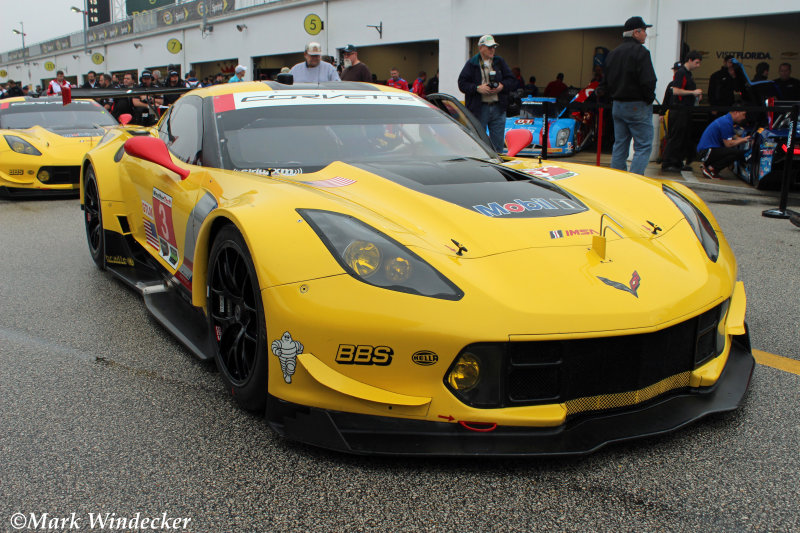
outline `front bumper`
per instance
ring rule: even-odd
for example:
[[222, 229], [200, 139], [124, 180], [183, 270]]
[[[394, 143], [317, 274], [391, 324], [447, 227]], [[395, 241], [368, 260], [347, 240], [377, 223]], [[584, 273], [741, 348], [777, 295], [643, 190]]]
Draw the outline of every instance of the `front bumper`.
[[749, 336], [745, 334], [734, 338], [726, 366], [713, 387], [683, 389], [660, 396], [649, 402], [628, 408], [577, 415], [560, 426], [552, 428], [537, 428], [499, 425], [491, 431], [474, 431], [456, 423], [428, 421], [348, 413], [302, 406], [269, 396], [266, 417], [271, 427], [280, 434], [294, 440], [329, 449], [357, 454], [458, 456], [463, 455], [507, 456], [543, 456], [576, 455], [590, 453], [609, 443], [671, 432], [710, 414], [734, 410], [740, 405], [747, 390], [755, 363], [750, 349]]

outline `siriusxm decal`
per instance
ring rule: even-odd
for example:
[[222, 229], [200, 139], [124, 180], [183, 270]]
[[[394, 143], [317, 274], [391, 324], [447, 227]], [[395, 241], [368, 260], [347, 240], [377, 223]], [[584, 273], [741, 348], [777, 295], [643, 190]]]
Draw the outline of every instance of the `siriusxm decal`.
[[495, 217], [528, 211], [553, 210], [576, 210], [581, 209], [580, 205], [572, 200], [553, 198], [532, 198], [528, 200], [517, 199], [506, 203], [492, 202], [486, 205], [474, 205], [473, 209], [486, 216]]

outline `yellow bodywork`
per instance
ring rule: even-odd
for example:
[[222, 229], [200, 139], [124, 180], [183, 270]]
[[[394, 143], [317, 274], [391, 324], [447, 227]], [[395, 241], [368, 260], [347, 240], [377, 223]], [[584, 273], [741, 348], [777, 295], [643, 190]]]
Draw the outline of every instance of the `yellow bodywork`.
[[[78, 190], [79, 185], [77, 180], [81, 163], [86, 153], [101, 141], [103, 134], [92, 136], [65, 136], [47, 129], [47, 123], [24, 129], [0, 129], [0, 186], [16, 189], [60, 191]], [[33, 146], [42, 155], [32, 155], [14, 151], [4, 136], [13, 136], [19, 138]], [[58, 183], [52, 171], [47, 170], [53, 167], [65, 168], [72, 167], [76, 178], [73, 183]], [[24, 97], [3, 99], [2, 103], [7, 105], [25, 101]], [[91, 128], [92, 124], [86, 124], [87, 128]]]
[[[518, 426], [559, 426], [572, 413], [638, 404], [675, 388], [712, 386], [720, 376], [731, 348], [731, 336], [744, 334], [745, 292], [737, 277], [735, 258], [711, 212], [692, 191], [676, 183], [635, 176], [622, 172], [560, 161], [556, 165], [576, 175], [553, 182], [589, 207], [587, 211], [566, 217], [516, 219], [488, 216], [402, 186], [368, 171], [339, 161], [303, 176], [260, 175], [188, 165], [173, 157], [174, 164], [192, 171], [186, 180], [155, 164], [124, 155], [120, 165], [113, 158], [130, 134], [119, 128], [86, 157], [82, 178], [90, 164], [98, 178], [104, 229], [124, 234], [119, 219], [126, 219], [132, 236], [168, 273], [176, 274], [185, 261], [187, 226], [192, 209], [204, 196], [212, 195], [217, 205], [203, 221], [192, 244], [192, 304], [205, 309], [207, 260], [215, 232], [221, 223], [235, 224], [252, 255], [263, 300], [268, 344], [287, 332], [304, 345], [291, 383], [284, 382], [278, 357], [269, 352], [268, 393], [289, 402], [339, 411], [435, 421], [458, 420]], [[683, 322], [731, 299], [722, 322], [727, 341], [721, 354], [692, 371], [634, 391], [555, 404], [487, 409], [469, 407], [456, 398], [445, 385], [445, 374], [459, 352], [469, 343], [594, 338], [654, 332]], [[353, 216], [409, 248], [464, 292], [460, 300], [437, 299], [379, 288], [356, 280], [347, 274], [296, 209], [329, 210]], [[155, 188], [170, 194], [180, 263], [173, 265], [147, 247], [144, 225]], [[686, 219], [661, 190], [666, 183], [705, 213], [719, 239], [719, 259], [710, 261]], [[336, 354], [341, 345], [392, 348], [391, 365], [337, 365]], [[206, 88], [192, 93], [206, 98], [238, 91], [270, 90], [260, 83]], [[599, 282], [598, 276], [627, 283], [634, 271], [642, 278], [637, 297]], [[552, 164], [532, 159], [506, 160], [507, 167], [528, 171]], [[337, 188], [315, 187], [312, 182], [339, 176], [355, 180], [354, 184]], [[423, 367], [411, 358], [422, 349], [438, 354], [438, 362]], [[603, 213], [615, 221], [603, 235], [602, 254], [596, 241]], [[464, 244], [469, 253], [457, 255], [452, 239]], [[554, 230], [562, 230], [565, 238], [551, 239]], [[662, 229], [654, 234], [650, 221]]]

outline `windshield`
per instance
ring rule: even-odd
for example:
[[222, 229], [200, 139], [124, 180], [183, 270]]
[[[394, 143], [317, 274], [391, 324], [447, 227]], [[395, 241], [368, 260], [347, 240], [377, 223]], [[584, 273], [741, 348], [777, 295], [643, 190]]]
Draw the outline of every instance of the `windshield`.
[[314, 172], [334, 161], [357, 162], [439, 160], [466, 157], [485, 159], [496, 157], [488, 152], [461, 127], [437, 110], [421, 102], [417, 105], [349, 104], [345, 103], [309, 105], [276, 105], [233, 110], [216, 114], [225, 167], [238, 170], [285, 169], [301, 172]]
[[[523, 101], [522, 104], [519, 118], [540, 118], [544, 116], [544, 102], [527, 102]], [[565, 106], [563, 102], [548, 102], [549, 107], [548, 112], [548, 118], [557, 118]]]
[[95, 126], [109, 126], [117, 124], [116, 120], [101, 106], [95, 102], [89, 101], [75, 101], [65, 106], [58, 102], [26, 101], [24, 102], [13, 102], [0, 112], [0, 129], [26, 129], [38, 125], [50, 130], [81, 129], [91, 128]]

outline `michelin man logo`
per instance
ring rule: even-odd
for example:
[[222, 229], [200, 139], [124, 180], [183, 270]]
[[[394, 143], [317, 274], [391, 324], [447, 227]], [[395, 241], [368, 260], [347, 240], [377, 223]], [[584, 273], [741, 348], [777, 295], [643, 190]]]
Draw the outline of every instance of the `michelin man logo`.
[[292, 382], [291, 376], [295, 373], [297, 355], [303, 352], [303, 345], [298, 341], [293, 340], [291, 335], [287, 330], [280, 339], [274, 340], [271, 345], [272, 352], [279, 358], [284, 376], [284, 380], [288, 384]]

